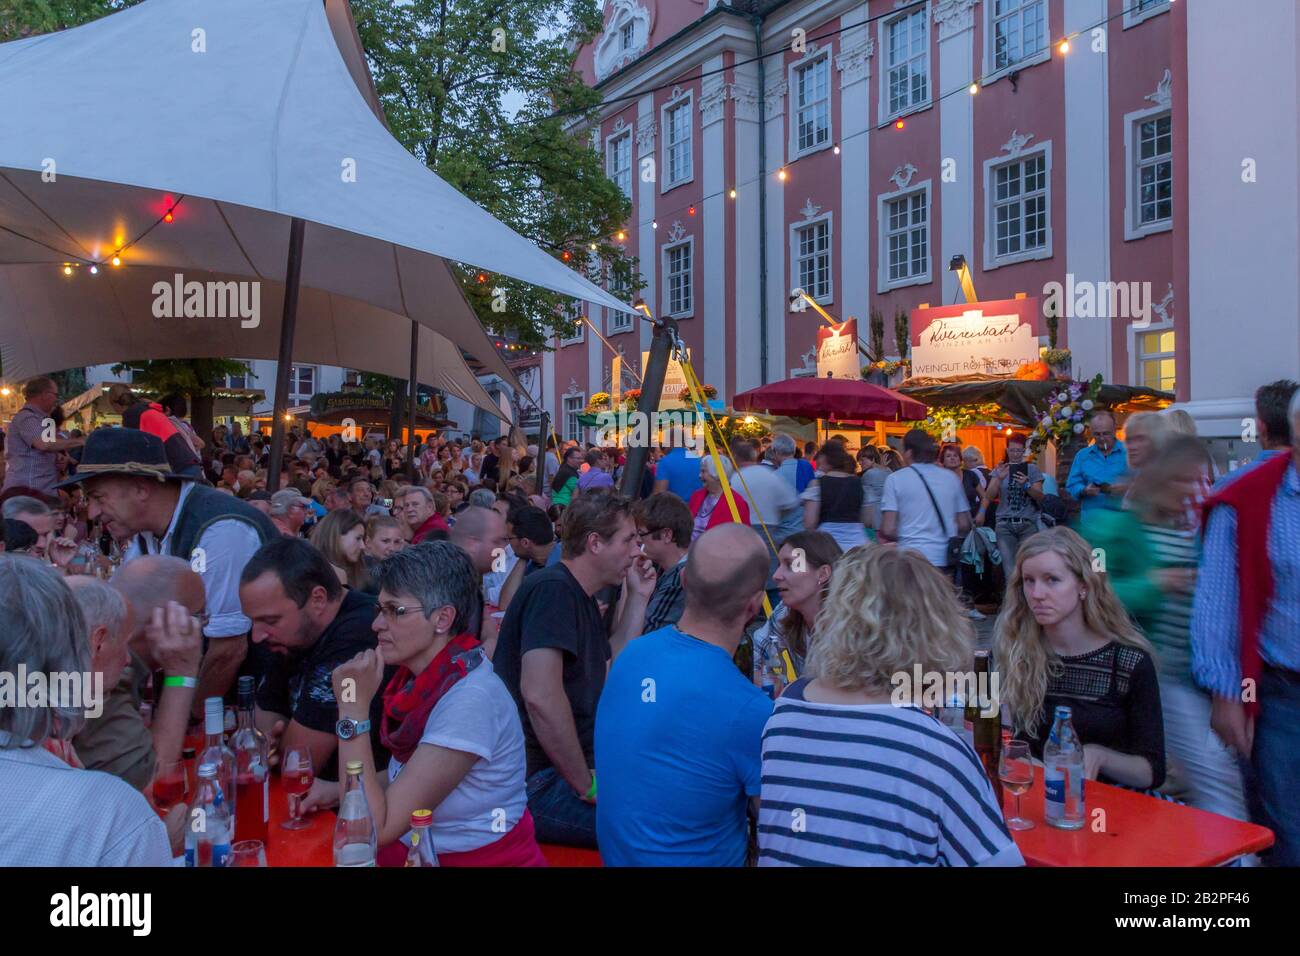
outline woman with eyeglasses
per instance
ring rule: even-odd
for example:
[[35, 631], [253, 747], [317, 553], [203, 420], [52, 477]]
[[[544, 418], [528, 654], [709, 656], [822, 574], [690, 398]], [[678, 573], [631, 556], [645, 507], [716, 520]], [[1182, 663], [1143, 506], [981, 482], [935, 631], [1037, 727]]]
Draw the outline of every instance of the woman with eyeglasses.
[[[341, 724], [350, 720], [367, 728], [340, 742], [339, 762], [362, 760], [366, 797], [377, 828], [380, 865], [402, 865], [406, 857], [412, 811], [432, 809], [431, 839], [441, 866], [544, 866], [526, 799], [524, 738], [516, 704], [467, 625], [478, 616], [480, 578], [466, 553], [447, 541], [433, 541], [399, 551], [384, 561], [379, 572], [379, 610], [374, 623], [379, 648], [362, 652], [332, 672]], [[380, 692], [385, 664], [399, 667], [383, 690], [383, 719], [377, 728], [365, 724], [375, 694]], [[392, 756], [386, 774], [376, 772], [369, 735], [376, 733]]]

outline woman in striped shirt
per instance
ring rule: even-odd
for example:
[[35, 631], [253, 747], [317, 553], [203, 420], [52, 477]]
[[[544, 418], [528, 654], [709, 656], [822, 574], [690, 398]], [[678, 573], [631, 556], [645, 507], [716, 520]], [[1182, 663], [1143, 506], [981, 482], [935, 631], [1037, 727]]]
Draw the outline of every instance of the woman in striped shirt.
[[1003, 821], [988, 778], [969, 744], [911, 702], [898, 707], [892, 702], [899, 687], [910, 682], [917, 666], [928, 675], [971, 670], [972, 630], [948, 579], [917, 552], [871, 545], [850, 550], [838, 561], [816, 622], [805, 678], [793, 683], [778, 701], [763, 734], [761, 793], [758, 833], [759, 865], [932, 866], [1020, 865], [1024, 862]]
[[1209, 458], [1203, 443], [1192, 435], [1169, 433], [1156, 445], [1156, 454], [1136, 476], [1122, 511], [1100, 510], [1090, 516], [1083, 528], [1090, 545], [1106, 556], [1106, 574], [1115, 593], [1153, 645], [1163, 715], [1166, 752], [1174, 772], [1170, 787], [1194, 807], [1238, 819], [1248, 819], [1240, 769], [1234, 757], [1210, 730], [1211, 697], [1195, 685], [1191, 671], [1190, 621], [1200, 548], [1197, 528], [1186, 526], [1187, 499], [1199, 493]]

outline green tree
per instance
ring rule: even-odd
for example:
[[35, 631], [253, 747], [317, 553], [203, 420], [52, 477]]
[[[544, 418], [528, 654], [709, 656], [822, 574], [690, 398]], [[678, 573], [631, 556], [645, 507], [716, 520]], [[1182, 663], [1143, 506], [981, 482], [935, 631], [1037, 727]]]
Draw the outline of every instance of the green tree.
[[133, 5], [141, 0], [0, 0], [0, 42], [64, 29], [97, 19], [102, 16]]
[[246, 362], [227, 359], [134, 360], [112, 366], [112, 372], [118, 375], [131, 371], [133, 386], [159, 397], [175, 392], [186, 395], [189, 401], [191, 423], [197, 434], [206, 442], [212, 430], [215, 385], [230, 375], [247, 375], [250, 369]]
[[[603, 25], [599, 3], [590, 0], [353, 0], [352, 8], [391, 131], [410, 151], [457, 189], [523, 235], [630, 302], [642, 286], [635, 259], [626, 255], [615, 236], [631, 214], [630, 202], [605, 174], [602, 158], [574, 128], [592, 117], [601, 97], [572, 69], [574, 47], [591, 40]], [[485, 326], [535, 347], [544, 345], [543, 330], [569, 309], [568, 298], [515, 280], [458, 267], [466, 294]], [[512, 118], [509, 106], [520, 106]]]

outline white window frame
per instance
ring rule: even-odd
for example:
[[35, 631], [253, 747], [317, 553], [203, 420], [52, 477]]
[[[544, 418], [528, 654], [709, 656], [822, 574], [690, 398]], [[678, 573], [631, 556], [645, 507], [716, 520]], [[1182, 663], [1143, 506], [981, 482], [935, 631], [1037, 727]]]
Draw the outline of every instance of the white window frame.
[[[1141, 366], [1143, 360], [1154, 360], [1177, 357], [1177, 342], [1178, 334], [1173, 319], [1160, 322], [1153, 322], [1145, 327], [1139, 329], [1131, 322], [1127, 323], [1127, 339], [1129, 363], [1129, 382], [1132, 387], [1142, 385]], [[1139, 335], [1154, 332], [1175, 332], [1175, 349], [1173, 353], [1153, 353], [1143, 356], [1139, 356], [1137, 343]], [[1175, 386], [1177, 383], [1177, 373], [1175, 365]]]
[[[252, 388], [248, 381], [254, 377], [251, 370], [241, 375], [227, 375], [224, 380], [223, 384], [225, 388], [232, 389], [247, 389]], [[238, 385], [233, 384], [233, 380], [237, 378], [242, 379], [244, 384]]]
[[[792, 223], [789, 228], [790, 268], [791, 283], [792, 287], [802, 288], [818, 303], [824, 306], [832, 304], [834, 300], [834, 271], [833, 263], [834, 247], [833, 214], [829, 212], [810, 219]], [[827, 292], [820, 296], [812, 296], [810, 290], [802, 284], [799, 267], [800, 257], [800, 233], [804, 230], [821, 225], [825, 224], [826, 228]]]
[[625, 52], [634, 49], [636, 40], [635, 33], [635, 21], [628, 19], [619, 25], [619, 48], [620, 52]]
[[[606, 137], [605, 144], [606, 174], [608, 178], [615, 182], [629, 199], [633, 199], [633, 177], [632, 172], [634, 164], [632, 140], [632, 127], [629, 126]], [[627, 145], [627, 158], [628, 164], [625, 172], [627, 179], [626, 188], [619, 180], [612, 164], [613, 150], [618, 140], [624, 140]]]
[[[1052, 48], [1051, 15], [1052, 4], [1047, 0], [1022, 0], [1021, 8], [1016, 15], [1021, 17], [1024, 6], [1031, 2], [1037, 2], [1041, 5], [1044, 15], [1044, 46], [1042, 50], [1000, 68], [996, 68], [996, 38], [994, 32], [994, 0], [983, 0], [984, 11], [983, 34], [985, 39], [983, 54], [983, 76], [980, 86], [985, 86], [1009, 74], [1050, 60]], [[1126, 4], [1131, 0], [1120, 0]]]
[[[1001, 155], [985, 161], [983, 182], [984, 202], [984, 272], [1021, 262], [1049, 259], [1053, 256], [1052, 190], [1052, 142], [1049, 140], [1011, 155]], [[1046, 216], [1045, 233], [1045, 243], [1042, 247], [999, 257], [995, 255], [996, 245], [996, 224], [994, 214], [995, 196], [993, 178], [995, 169], [1013, 163], [1021, 163], [1037, 154], [1042, 154], [1044, 161], [1044, 195]]]
[[[610, 335], [626, 333], [633, 330], [635, 317], [630, 313], [620, 310], [606, 307], [606, 334]], [[612, 277], [607, 284], [609, 292], [617, 298], [621, 298], [620, 293], [624, 291], [625, 287], [614, 282]]]
[[[920, 285], [928, 285], [933, 281], [935, 248], [934, 214], [932, 180], [929, 179], [892, 192], [879, 194], [877, 198], [878, 242], [878, 262], [877, 291], [881, 293], [895, 289]], [[888, 207], [889, 202], [906, 198], [917, 193], [924, 193], [926, 200], [926, 268], [923, 274], [903, 279], [891, 280], [889, 276]]]
[[[697, 291], [694, 282], [694, 236], [687, 236], [677, 241], [666, 243], [661, 247], [661, 258], [662, 291], [661, 314], [679, 320], [693, 317]], [[688, 264], [687, 275], [689, 282], [690, 299], [688, 308], [674, 312], [670, 310], [671, 304], [671, 287], [672, 275], [669, 268], [670, 253], [684, 247], [688, 248], [687, 260]]]
[[[664, 103], [660, 110], [661, 146], [660, 170], [661, 176], [661, 193], [666, 193], [675, 188], [693, 182], [695, 178], [694, 155], [694, 90], [687, 90], [679, 97]], [[670, 169], [669, 158], [672, 147], [671, 136], [672, 130], [668, 115], [679, 108], [685, 109], [688, 120], [687, 125], [687, 142], [686, 159], [689, 169], [689, 175], [673, 181], [669, 179]]]
[[584, 343], [586, 324], [582, 321], [581, 305], [564, 310], [568, 313], [565, 317], [577, 322], [577, 333], [572, 337], [566, 338], [557, 336], [559, 347], [563, 348]]
[[[919, 10], [910, 10], [879, 20], [878, 36], [882, 62], [880, 71], [878, 113], [880, 126], [885, 126], [899, 118], [930, 108], [934, 102], [934, 58], [932, 54], [930, 2]], [[891, 65], [889, 61], [888, 32], [891, 25], [907, 18], [919, 15], [925, 32], [926, 86], [926, 96], [924, 100], [896, 112], [890, 110], [889, 79]]]
[[1138, 25], [1154, 17], [1168, 12], [1171, 8], [1170, 0], [1163, 0], [1144, 10], [1136, 11], [1131, 9], [1139, 0], [1122, 0], [1125, 9], [1122, 28], [1126, 30]]
[[[572, 440], [580, 442], [584, 440], [585, 427], [576, 423], [577, 416], [581, 414], [586, 407], [587, 399], [585, 393], [561, 395], [561, 413], [563, 417], [564, 441]], [[576, 427], [570, 428], [570, 416], [572, 416]], [[569, 403], [576, 400], [576, 408], [571, 409]]]
[[[320, 384], [320, 366], [308, 364], [291, 364], [290, 385], [288, 399], [291, 404], [303, 404], [310, 401], [311, 397], [319, 392]], [[312, 376], [312, 390], [309, 394], [298, 391], [299, 377], [299, 370], [311, 370]]]
[[[790, 119], [789, 128], [788, 156], [791, 160], [830, 148], [834, 143], [832, 82], [833, 76], [829, 46], [815, 51], [789, 66], [788, 72], [789, 110]], [[826, 112], [826, 137], [824, 141], [804, 148], [799, 147], [799, 94], [802, 87], [801, 78], [808, 76], [811, 70], [825, 68], [826, 82], [826, 95], [824, 100]], [[803, 109], [814, 109], [821, 100], [803, 107]]]
[[1173, 217], [1172, 200], [1170, 219], [1142, 225], [1138, 220], [1140, 211], [1139, 156], [1138, 128], [1143, 123], [1169, 114], [1171, 121], [1171, 142], [1170, 161], [1172, 167], [1173, 159], [1172, 130], [1172, 110], [1166, 106], [1157, 106], [1131, 112], [1124, 115], [1125, 129], [1125, 242], [1173, 230]]

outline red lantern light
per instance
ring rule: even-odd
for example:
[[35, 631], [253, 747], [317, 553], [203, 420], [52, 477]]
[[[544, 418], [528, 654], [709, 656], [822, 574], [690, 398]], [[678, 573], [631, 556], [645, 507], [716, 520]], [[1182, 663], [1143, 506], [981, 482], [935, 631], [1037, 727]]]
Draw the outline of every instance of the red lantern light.
[[163, 218], [165, 222], [171, 224], [174, 220], [174, 216], [171, 210], [168, 210], [165, 214]]
[[905, 125], [904, 120], [900, 119], [895, 122], [895, 128], [900, 130], [904, 129]]

